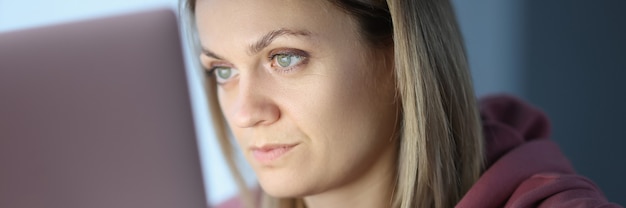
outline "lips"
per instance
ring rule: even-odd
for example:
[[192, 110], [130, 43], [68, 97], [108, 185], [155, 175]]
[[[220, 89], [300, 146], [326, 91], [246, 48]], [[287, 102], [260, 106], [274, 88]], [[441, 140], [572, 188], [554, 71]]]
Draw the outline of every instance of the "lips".
[[260, 147], [252, 147], [251, 149], [253, 157], [260, 162], [265, 164], [276, 160], [280, 158], [294, 148], [298, 144], [273, 144], [269, 145], [264, 145]]

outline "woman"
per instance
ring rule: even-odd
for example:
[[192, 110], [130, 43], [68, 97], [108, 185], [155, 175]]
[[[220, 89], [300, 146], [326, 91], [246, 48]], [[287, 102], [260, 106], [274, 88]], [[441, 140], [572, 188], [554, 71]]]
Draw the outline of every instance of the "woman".
[[[482, 101], [480, 106], [476, 103], [460, 35], [450, 3], [446, 0], [397, 0], [381, 1], [335, 0], [251, 1], [229, 0], [189, 0], [182, 3], [191, 18], [188, 22], [196, 28], [201, 50], [200, 61], [209, 74], [207, 86], [213, 118], [222, 147], [242, 190], [241, 201], [248, 207], [256, 207], [255, 196], [247, 191], [234, 164], [226, 126], [233, 132], [237, 145], [255, 171], [261, 187], [263, 207], [502, 207], [598, 205], [608, 204], [595, 185], [576, 175], [553, 143], [547, 140], [547, 123], [542, 114], [510, 97], [493, 97]], [[481, 107], [482, 122], [478, 112]]]

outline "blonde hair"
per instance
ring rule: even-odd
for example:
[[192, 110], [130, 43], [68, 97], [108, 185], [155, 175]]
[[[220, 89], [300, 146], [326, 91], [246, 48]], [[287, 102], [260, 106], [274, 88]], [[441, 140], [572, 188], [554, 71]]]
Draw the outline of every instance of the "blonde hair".
[[[362, 35], [372, 48], [384, 48], [393, 47], [396, 85], [402, 108], [401, 117], [400, 139], [396, 181], [392, 206], [404, 208], [419, 207], [453, 207], [478, 179], [482, 171], [484, 158], [482, 130], [462, 39], [451, 3], [446, 0], [329, 0], [355, 18], [360, 25]], [[233, 153], [234, 146], [230, 141], [226, 124], [217, 101], [215, 80], [207, 79], [208, 98], [217, 136], [230, 168], [236, 179], [241, 192], [240, 196], [247, 207], [254, 207], [254, 200], [235, 164]], [[263, 207], [304, 207], [303, 199], [277, 199], [264, 194]], [[194, 28], [193, 14], [196, 0], [181, 0], [181, 13], [188, 28]]]

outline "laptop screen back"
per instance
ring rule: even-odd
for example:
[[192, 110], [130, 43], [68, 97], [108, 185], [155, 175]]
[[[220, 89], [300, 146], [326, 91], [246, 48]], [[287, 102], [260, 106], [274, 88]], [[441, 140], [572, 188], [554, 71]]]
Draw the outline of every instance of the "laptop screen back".
[[23, 208], [53, 207], [68, 208], [207, 207], [197, 147], [176, 17], [171, 10], [160, 10], [122, 16], [0, 34], [0, 207]]

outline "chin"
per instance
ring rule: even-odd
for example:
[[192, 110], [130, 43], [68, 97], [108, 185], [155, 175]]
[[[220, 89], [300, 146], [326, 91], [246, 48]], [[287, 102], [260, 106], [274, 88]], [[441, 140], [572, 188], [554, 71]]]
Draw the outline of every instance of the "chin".
[[265, 178], [259, 177], [259, 182], [264, 192], [273, 197], [280, 198], [287, 198], [302, 197], [308, 195], [306, 186], [303, 184], [301, 179], [295, 178], [298, 180], [291, 180], [284, 177], [272, 176], [266, 175]]

